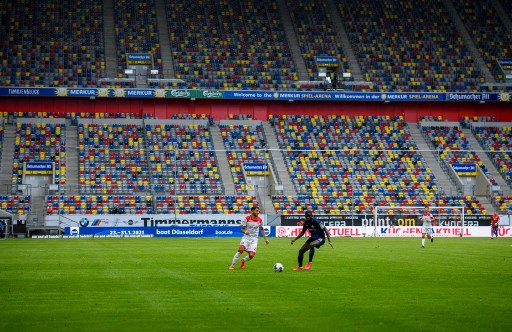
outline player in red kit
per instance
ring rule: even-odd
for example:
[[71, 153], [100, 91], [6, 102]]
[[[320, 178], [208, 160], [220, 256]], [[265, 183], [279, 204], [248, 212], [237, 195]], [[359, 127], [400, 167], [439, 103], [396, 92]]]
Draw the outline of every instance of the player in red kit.
[[500, 217], [496, 211], [491, 217], [491, 237], [493, 240], [493, 234], [497, 239], [498, 235], [498, 229], [500, 218]]
[[246, 262], [254, 258], [257, 249], [258, 243], [258, 234], [260, 231], [267, 245], [269, 243], [268, 239], [267, 239], [263, 225], [263, 221], [261, 217], [259, 217], [260, 209], [254, 205], [251, 209], [251, 215], [247, 216], [242, 223], [241, 230], [244, 235], [241, 240], [238, 250], [235, 254], [229, 269], [232, 270], [235, 268], [235, 265], [245, 250], [249, 254], [241, 260], [240, 268], [244, 269]]

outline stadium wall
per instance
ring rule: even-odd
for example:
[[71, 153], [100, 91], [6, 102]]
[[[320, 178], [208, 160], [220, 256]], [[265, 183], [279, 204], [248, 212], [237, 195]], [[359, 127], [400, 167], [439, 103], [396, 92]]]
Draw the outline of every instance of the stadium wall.
[[485, 103], [471, 102], [393, 102], [387, 103], [379, 102], [341, 101], [336, 102], [306, 101], [266, 101], [244, 100], [197, 100], [135, 99], [121, 98], [117, 99], [101, 98], [74, 98], [2, 97], [0, 101], [0, 110], [4, 112], [43, 112], [50, 113], [54, 116], [62, 115], [64, 117], [70, 113], [96, 113], [135, 114], [141, 117], [147, 115], [162, 119], [171, 118], [173, 114], [204, 114], [217, 121], [227, 119], [229, 115], [248, 115], [257, 120], [267, 120], [269, 115], [301, 114], [318, 115], [377, 116], [403, 116], [406, 122], [417, 122], [420, 116], [442, 117], [446, 121], [458, 121], [465, 116], [474, 117], [492, 116], [500, 121], [507, 122], [512, 121], [512, 103], [489, 102]]
[[[46, 224], [53, 224], [64, 229], [64, 236], [89, 237], [239, 237], [243, 235], [240, 227], [245, 216], [244, 214], [222, 215], [211, 215], [191, 214], [189, 215], [85, 215], [47, 216]], [[359, 215], [350, 216], [316, 215], [329, 230], [332, 237], [421, 237], [422, 229], [419, 224], [404, 225], [387, 223], [374, 225], [371, 216]], [[469, 216], [462, 227], [441, 221], [434, 228], [436, 237], [490, 237], [490, 216]], [[282, 215], [280, 223], [272, 226], [269, 222], [265, 228], [267, 236], [278, 237], [295, 237], [301, 232], [303, 215]], [[499, 237], [512, 237], [512, 227], [510, 227], [510, 216], [502, 214], [498, 233]], [[265, 223], [269, 221], [266, 215], [261, 215]]]

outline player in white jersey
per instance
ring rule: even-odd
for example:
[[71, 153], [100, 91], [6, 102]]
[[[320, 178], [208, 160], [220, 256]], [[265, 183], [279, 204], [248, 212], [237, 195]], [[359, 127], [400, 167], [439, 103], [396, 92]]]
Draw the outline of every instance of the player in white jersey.
[[424, 212], [421, 217], [422, 225], [422, 248], [425, 248], [425, 237], [429, 238], [433, 243], [433, 224], [435, 220], [435, 219], [431, 213], [429, 208], [427, 205]]
[[232, 263], [228, 269], [233, 270], [235, 265], [243, 252], [247, 250], [248, 255], [241, 260], [240, 268], [242, 269], [245, 267], [245, 263], [250, 260], [253, 259], [256, 253], [258, 242], [258, 234], [260, 230], [266, 244], [270, 243], [266, 237], [263, 225], [263, 220], [259, 217], [260, 209], [254, 205], [251, 209], [251, 215], [247, 216], [242, 223], [241, 230], [244, 235], [241, 240], [239, 247], [233, 258]]

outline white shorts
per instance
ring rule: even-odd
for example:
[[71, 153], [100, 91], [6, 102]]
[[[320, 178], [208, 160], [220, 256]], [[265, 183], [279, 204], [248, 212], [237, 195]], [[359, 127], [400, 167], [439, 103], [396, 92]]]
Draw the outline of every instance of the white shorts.
[[422, 233], [429, 235], [433, 234], [432, 233], [432, 227], [430, 226], [422, 226]]
[[244, 235], [241, 240], [240, 245], [245, 247], [245, 250], [249, 252], [256, 252], [258, 244], [258, 237]]

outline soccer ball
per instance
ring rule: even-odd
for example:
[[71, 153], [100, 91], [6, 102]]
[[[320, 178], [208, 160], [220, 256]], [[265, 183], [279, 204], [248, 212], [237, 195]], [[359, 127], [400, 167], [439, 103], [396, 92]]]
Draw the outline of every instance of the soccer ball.
[[282, 272], [284, 269], [283, 265], [280, 263], [275, 263], [273, 267], [274, 271], [277, 272]]

